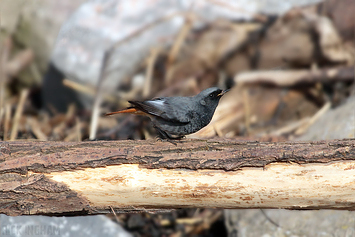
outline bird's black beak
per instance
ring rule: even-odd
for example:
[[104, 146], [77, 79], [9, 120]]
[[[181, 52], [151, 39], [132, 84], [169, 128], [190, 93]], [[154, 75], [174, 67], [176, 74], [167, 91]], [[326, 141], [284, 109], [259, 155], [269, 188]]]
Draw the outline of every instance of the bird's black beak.
[[223, 91], [216, 96], [220, 97], [224, 96], [223, 95], [229, 91], [231, 90], [229, 89], [227, 89]]

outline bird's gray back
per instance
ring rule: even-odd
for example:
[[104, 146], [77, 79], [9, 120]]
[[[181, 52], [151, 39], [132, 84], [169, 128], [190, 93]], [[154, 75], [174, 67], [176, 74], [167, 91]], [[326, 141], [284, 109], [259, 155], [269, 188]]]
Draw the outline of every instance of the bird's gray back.
[[162, 130], [166, 132], [171, 135], [181, 136], [193, 133], [199, 130], [204, 127], [210, 122], [211, 118], [202, 106], [198, 106], [199, 102], [196, 97], [168, 97], [163, 99], [165, 99], [166, 111], [166, 116], [171, 119], [163, 119], [160, 117], [156, 117], [152, 119], [153, 123]]

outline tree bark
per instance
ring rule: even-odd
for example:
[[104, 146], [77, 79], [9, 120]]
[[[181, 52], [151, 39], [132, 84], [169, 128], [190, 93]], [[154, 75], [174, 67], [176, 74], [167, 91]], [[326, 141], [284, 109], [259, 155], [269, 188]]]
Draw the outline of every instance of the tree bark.
[[182, 140], [175, 145], [168, 142], [154, 141], [106, 141], [84, 142], [46, 142], [26, 141], [0, 142], [0, 212], [9, 215], [82, 215], [108, 213], [111, 207], [116, 211], [122, 212], [129, 211], [156, 210], [186, 207], [247, 208], [327, 209], [338, 209], [355, 210], [355, 139], [312, 142], [270, 142], [242, 141], [222, 139]]

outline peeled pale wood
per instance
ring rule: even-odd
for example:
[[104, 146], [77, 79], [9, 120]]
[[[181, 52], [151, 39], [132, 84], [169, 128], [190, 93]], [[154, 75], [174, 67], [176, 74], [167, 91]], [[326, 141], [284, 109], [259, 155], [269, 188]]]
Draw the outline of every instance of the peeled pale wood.
[[193, 207], [318, 209], [325, 208], [355, 210], [355, 139], [313, 142], [293, 142], [273, 143], [214, 139], [212, 140], [184, 140], [174, 145], [168, 142], [150, 141], [46, 142], [21, 141], [13, 142], [1, 142], [0, 147], [0, 212], [9, 215], [37, 214], [54, 215], [80, 215], [106, 213], [112, 208], [116, 211], [138, 211], [150, 209]]
[[238, 74], [235, 78], [235, 82], [239, 84], [245, 84], [262, 83], [285, 87], [316, 83], [317, 82], [325, 82], [348, 81], [354, 81], [354, 67], [340, 67], [338, 68], [319, 69], [311, 70], [289, 70], [281, 71], [277, 70], [265, 71], [247, 72]]

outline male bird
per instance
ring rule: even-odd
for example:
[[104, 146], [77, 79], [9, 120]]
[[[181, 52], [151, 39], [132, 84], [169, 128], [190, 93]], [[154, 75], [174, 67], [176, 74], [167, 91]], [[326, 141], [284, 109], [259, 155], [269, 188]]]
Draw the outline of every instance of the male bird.
[[128, 101], [133, 105], [125, 110], [108, 113], [105, 116], [114, 114], [125, 113], [142, 114], [150, 117], [154, 126], [157, 130], [161, 138], [166, 139], [180, 139], [184, 136], [198, 131], [209, 124], [221, 97], [227, 92], [227, 90], [223, 91], [215, 86], [207, 89], [192, 97], [164, 97], [143, 101]]

